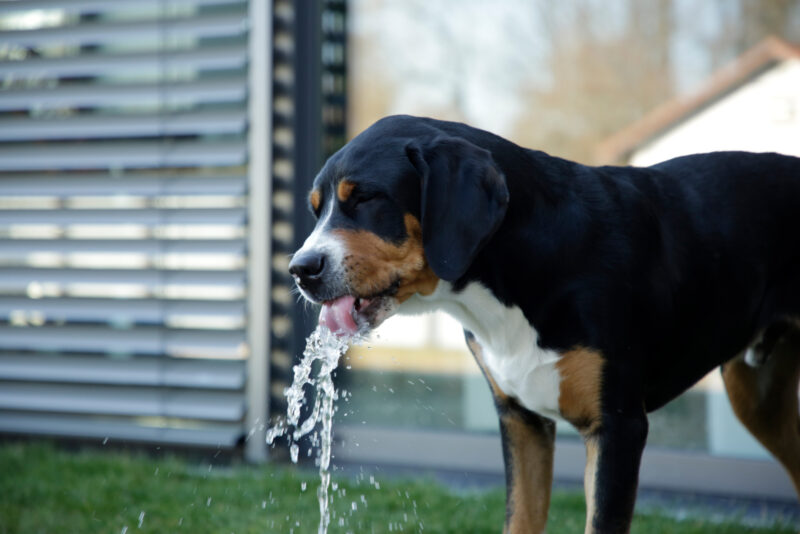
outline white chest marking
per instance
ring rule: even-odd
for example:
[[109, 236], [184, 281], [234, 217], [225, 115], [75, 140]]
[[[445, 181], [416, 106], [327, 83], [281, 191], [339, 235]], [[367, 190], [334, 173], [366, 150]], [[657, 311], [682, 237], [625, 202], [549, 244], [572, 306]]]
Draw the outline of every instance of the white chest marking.
[[[304, 242], [303, 246], [294, 254], [298, 256], [311, 251], [325, 255], [329, 264], [334, 277], [339, 278], [343, 278], [343, 259], [345, 255], [345, 249], [343, 244], [331, 231], [330, 224], [330, 220], [333, 213], [333, 199], [326, 206], [320, 222], [316, 225], [314, 229]], [[314, 301], [299, 285], [297, 287], [307, 300]]]
[[454, 293], [450, 283], [440, 280], [436, 289], [430, 296], [415, 295], [399, 307], [399, 313], [418, 313], [441, 309], [459, 321], [465, 329], [471, 331], [482, 348], [485, 365], [500, 389], [529, 409], [546, 416], [560, 418], [558, 401], [560, 376], [555, 364], [561, 358], [557, 352], [539, 347], [538, 334], [518, 307], [507, 307], [497, 300], [487, 288], [478, 283], [471, 283], [462, 292]]

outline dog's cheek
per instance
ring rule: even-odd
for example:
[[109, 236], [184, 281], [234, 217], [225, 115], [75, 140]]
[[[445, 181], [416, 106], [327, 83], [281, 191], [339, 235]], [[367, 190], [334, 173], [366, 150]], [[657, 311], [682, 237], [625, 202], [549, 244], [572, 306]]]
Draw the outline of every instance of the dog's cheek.
[[418, 219], [408, 213], [405, 217], [405, 224], [408, 236], [407, 247], [400, 270], [400, 277], [401, 283], [396, 296], [400, 304], [416, 293], [427, 295], [431, 294], [438, 284], [439, 279], [430, 267], [425, 257], [423, 244], [421, 227]]
[[438, 279], [430, 268], [425, 260], [419, 221], [408, 213], [404, 219], [408, 238], [399, 245], [384, 240], [375, 234], [364, 230], [335, 230], [337, 236], [345, 245], [344, 267], [347, 274], [349, 287], [358, 294], [367, 295], [385, 290], [394, 283], [399, 283], [396, 299], [401, 303], [415, 293], [430, 294], [436, 287]]
[[437, 287], [439, 279], [423, 259], [422, 263], [423, 267], [414, 271], [412, 276], [408, 278], [405, 282], [400, 285], [396, 297], [400, 304], [415, 294], [430, 295]]
[[403, 245], [397, 246], [385, 241], [373, 233], [363, 230], [335, 230], [334, 232], [344, 245], [346, 251], [343, 261], [349, 287], [357, 294], [367, 295], [384, 290], [394, 281], [397, 260], [403, 253]]

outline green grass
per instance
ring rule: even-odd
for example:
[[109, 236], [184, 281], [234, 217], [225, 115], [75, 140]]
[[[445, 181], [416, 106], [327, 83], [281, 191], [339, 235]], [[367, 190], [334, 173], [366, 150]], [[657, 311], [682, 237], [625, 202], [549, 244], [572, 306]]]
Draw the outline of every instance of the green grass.
[[[0, 444], [0, 534], [71, 533], [217, 533], [316, 532], [318, 521], [317, 489], [317, 474], [280, 466], [211, 466], [172, 457], [164, 458], [95, 449], [81, 452], [66, 452], [46, 443]], [[500, 532], [504, 513], [504, 496], [501, 490], [455, 492], [428, 479], [399, 480], [386, 477], [377, 480], [378, 488], [365, 477], [333, 477], [338, 484], [332, 506], [334, 514], [329, 532], [378, 532], [402, 531], [406, 532], [465, 533]], [[633, 532], [650, 533], [693, 532], [702, 533], [792, 532], [787, 526], [756, 529], [731, 523], [709, 522], [701, 518], [677, 521], [652, 512], [636, 516]], [[550, 533], [582, 532], [584, 508], [582, 495], [561, 492], [554, 494], [548, 529]]]

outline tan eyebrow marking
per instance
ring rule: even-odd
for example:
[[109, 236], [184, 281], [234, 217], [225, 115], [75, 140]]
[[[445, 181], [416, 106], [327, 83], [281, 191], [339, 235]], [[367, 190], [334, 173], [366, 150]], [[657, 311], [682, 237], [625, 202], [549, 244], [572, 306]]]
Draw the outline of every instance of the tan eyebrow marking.
[[345, 202], [350, 196], [356, 185], [356, 184], [348, 180], [344, 179], [339, 182], [337, 189], [337, 195], [340, 201]]
[[320, 206], [321, 202], [321, 192], [317, 189], [315, 189], [310, 192], [309, 199], [312, 207], [315, 212], [319, 211]]

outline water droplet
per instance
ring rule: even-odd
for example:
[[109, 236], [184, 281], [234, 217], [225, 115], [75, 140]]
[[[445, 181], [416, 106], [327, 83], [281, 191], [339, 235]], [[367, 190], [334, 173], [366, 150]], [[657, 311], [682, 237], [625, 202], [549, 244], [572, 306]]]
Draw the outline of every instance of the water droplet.
[[209, 507], [212, 501], [212, 498], [210, 497], [207, 498], [206, 506]]
[[138, 528], [141, 528], [142, 526], [145, 515], [145, 511], [141, 511], [139, 515], [138, 522]]
[[301, 491], [304, 492], [305, 492], [307, 488], [307, 484], [304, 480], [301, 484]]
[[[285, 419], [280, 421], [266, 432], [267, 443], [272, 443], [277, 436], [286, 436], [292, 462], [297, 464], [299, 453], [298, 441], [308, 435], [312, 446], [307, 449], [309, 457], [316, 451], [315, 464], [319, 466], [320, 482], [317, 492], [320, 514], [319, 532], [326, 532], [330, 519], [328, 488], [330, 484], [330, 467], [333, 417], [335, 412], [334, 402], [340, 397], [334, 386], [332, 377], [341, 357], [345, 354], [351, 342], [362, 342], [362, 335], [349, 339], [332, 334], [326, 327], [318, 326], [316, 330], [308, 337], [301, 361], [293, 367], [293, 380], [291, 386], [284, 390], [287, 400], [287, 414]], [[310, 409], [302, 410], [307, 406], [306, 386], [315, 390], [313, 404]], [[302, 482], [301, 491], [305, 491], [306, 483]], [[301, 421], [301, 413], [307, 417]], [[347, 397], [346, 392], [342, 392], [342, 397]]]
[[[109, 439], [109, 437], [105, 437], [102, 442], [102, 445], [106, 445]], [[126, 526], [125, 528], [127, 528]]]

